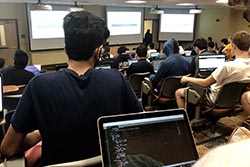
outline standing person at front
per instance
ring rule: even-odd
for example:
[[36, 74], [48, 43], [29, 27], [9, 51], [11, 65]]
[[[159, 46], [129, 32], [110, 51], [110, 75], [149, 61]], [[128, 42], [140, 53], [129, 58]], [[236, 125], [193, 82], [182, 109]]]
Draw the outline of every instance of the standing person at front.
[[[100, 57], [103, 45], [109, 35], [109, 30], [102, 19], [86, 11], [72, 12], [65, 16], [63, 25], [65, 36], [65, 50], [68, 56], [68, 69], [35, 77], [28, 85], [13, 117], [12, 116], [11, 124], [3, 141], [1, 147], [1, 153], [4, 158], [8, 158], [21, 152], [28, 148], [42, 139], [42, 166], [47, 165], [84, 159], [100, 155], [97, 127], [97, 120], [100, 116], [134, 112], [141, 112], [142, 108], [129, 84], [122, 74], [116, 70], [93, 69]], [[29, 133], [35, 130], [39, 130], [40, 133]]]

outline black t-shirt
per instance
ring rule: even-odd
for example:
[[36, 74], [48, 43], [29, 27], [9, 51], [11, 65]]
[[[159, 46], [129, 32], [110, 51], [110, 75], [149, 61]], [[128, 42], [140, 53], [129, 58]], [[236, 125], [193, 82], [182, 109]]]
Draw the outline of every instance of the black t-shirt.
[[67, 69], [53, 73], [38, 75], [29, 83], [23, 95], [19, 105], [11, 121], [14, 129], [25, 134], [39, 128], [42, 138], [42, 163], [45, 165], [79, 160], [95, 156], [100, 155], [97, 126], [97, 120], [100, 116], [107, 115], [111, 115], [124, 113], [141, 112], [143, 109], [127, 80], [117, 70], [93, 69], [88, 70], [84, 75], [79, 76], [73, 71]]

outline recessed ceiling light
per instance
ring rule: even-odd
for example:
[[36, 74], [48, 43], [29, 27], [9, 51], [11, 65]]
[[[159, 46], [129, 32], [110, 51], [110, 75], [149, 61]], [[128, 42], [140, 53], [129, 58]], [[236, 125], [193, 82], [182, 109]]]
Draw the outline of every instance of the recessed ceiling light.
[[147, 2], [143, 0], [128, 0], [124, 2], [128, 3], [137, 4], [142, 4]]
[[228, 3], [228, 0], [217, 0], [216, 3]]
[[194, 6], [196, 4], [190, 3], [179, 3], [175, 5], [179, 6]]

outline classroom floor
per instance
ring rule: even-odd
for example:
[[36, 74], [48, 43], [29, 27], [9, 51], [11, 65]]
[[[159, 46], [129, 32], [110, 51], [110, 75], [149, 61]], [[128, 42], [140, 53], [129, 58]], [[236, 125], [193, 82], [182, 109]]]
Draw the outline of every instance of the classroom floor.
[[211, 133], [210, 128], [208, 125], [206, 125], [196, 128], [192, 128], [195, 140], [197, 146], [197, 150], [200, 157], [204, 155], [206, 153], [213, 148], [227, 143], [230, 136], [234, 128], [239, 127], [242, 123], [244, 119], [244, 116], [242, 112], [235, 116], [227, 117], [222, 118], [218, 121], [215, 133]]

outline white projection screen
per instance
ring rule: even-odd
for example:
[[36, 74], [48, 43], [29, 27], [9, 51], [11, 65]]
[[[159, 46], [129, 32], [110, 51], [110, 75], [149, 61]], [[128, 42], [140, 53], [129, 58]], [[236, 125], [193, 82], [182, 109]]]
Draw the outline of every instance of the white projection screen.
[[34, 4], [27, 4], [26, 6], [27, 10], [28, 26], [29, 33], [30, 49], [32, 51], [41, 50], [62, 49], [64, 48], [64, 38], [63, 23], [63, 19], [65, 15], [69, 13], [68, 8], [68, 6], [58, 5], [53, 6], [53, 10], [51, 11], [39, 10], [34, 10]]
[[187, 13], [190, 11], [186, 10], [167, 10], [167, 13], [160, 16], [160, 21], [158, 39], [160, 41], [164, 41], [171, 38], [174, 38], [179, 41], [193, 41], [194, 35], [195, 15], [196, 14], [191, 14]]
[[131, 7], [112, 7], [107, 6], [106, 9], [106, 20], [108, 28], [110, 31], [110, 36], [108, 40], [109, 44], [112, 45], [128, 44], [135, 43], [142, 43], [143, 41], [143, 28], [144, 10], [143, 8]]

